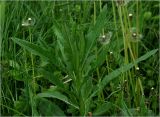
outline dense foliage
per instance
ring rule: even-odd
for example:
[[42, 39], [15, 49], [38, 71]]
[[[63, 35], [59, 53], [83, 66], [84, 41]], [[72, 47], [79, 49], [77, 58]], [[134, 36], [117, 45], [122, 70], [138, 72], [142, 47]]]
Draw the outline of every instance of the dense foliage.
[[159, 58], [158, 54], [159, 38], [159, 2], [153, 1], [131, 1], [127, 0], [109, 1], [71, 1], [66, 1], [7, 1], [0, 2], [0, 42], [1, 46], [0, 77], [1, 86], [0, 91], [0, 104], [1, 108], [0, 115], [5, 116], [93, 116], [152, 116], [159, 115], [158, 101], [159, 91]]

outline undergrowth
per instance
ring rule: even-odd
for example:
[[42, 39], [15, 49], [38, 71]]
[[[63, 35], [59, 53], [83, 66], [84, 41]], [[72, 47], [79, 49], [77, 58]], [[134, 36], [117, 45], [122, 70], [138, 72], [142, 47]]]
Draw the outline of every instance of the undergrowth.
[[159, 2], [155, 1], [130, 1], [126, 0], [112, 1], [71, 1], [6, 1], [0, 2], [0, 54], [1, 58], [0, 65], [0, 84], [1, 82], [0, 95], [1, 115], [4, 116], [159, 116], [159, 106], [158, 102], [159, 92], [159, 58], [158, 53], [159, 25]]

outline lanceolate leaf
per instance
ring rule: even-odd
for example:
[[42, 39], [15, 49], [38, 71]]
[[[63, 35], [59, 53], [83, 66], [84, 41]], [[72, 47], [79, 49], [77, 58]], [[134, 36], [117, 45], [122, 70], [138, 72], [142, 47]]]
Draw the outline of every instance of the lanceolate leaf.
[[47, 59], [51, 58], [49, 56], [49, 55], [48, 51], [44, 49], [39, 46], [24, 40], [16, 38], [12, 38], [12, 40], [18, 44], [32, 53], [36, 55], [38, 55]]
[[47, 92], [40, 93], [36, 96], [39, 97], [53, 98], [58, 99], [76, 108], [76, 109], [80, 109], [79, 108], [78, 106], [74, 104], [69, 101], [68, 97], [67, 97], [61, 93], [57, 91], [45, 91]]
[[34, 54], [46, 59], [47, 60], [48, 60], [55, 65], [58, 66], [57, 60], [56, 62], [54, 55], [53, 57], [52, 55], [54, 54], [52, 53], [48, 50], [41, 47], [35, 44], [31, 43], [27, 41], [16, 38], [12, 38], [13, 41], [21, 46], [26, 49], [33, 54]]

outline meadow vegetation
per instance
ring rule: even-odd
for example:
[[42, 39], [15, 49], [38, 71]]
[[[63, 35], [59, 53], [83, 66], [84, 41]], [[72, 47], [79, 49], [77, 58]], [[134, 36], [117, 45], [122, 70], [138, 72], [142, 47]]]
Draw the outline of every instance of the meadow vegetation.
[[15, 1], [0, 1], [0, 55], [1, 59], [0, 64], [0, 111], [0, 116], [159, 116], [159, 50], [159, 9], [160, 5], [158, 1], [140, 1], [118, 0], [104, 1], [100, 0], [94, 1], [48, 1]]

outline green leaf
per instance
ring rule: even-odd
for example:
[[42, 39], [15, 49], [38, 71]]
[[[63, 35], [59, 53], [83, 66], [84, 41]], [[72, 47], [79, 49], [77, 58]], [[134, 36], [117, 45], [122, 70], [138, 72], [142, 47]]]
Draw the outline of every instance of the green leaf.
[[13, 60], [9, 60], [9, 65], [15, 69], [19, 69], [20, 68], [19, 64], [15, 61]]
[[50, 56], [47, 50], [44, 49], [37, 45], [36, 45], [24, 40], [16, 38], [12, 38], [13, 41], [21, 46], [29, 51], [34, 54], [42, 57], [46, 59], [49, 59], [50, 57]]
[[103, 10], [102, 11], [98, 17], [94, 26], [90, 28], [90, 30], [86, 37], [86, 52], [84, 60], [82, 66], [84, 66], [86, 62], [87, 58], [91, 51], [97, 39], [100, 35], [100, 32], [101, 34], [102, 30], [105, 26], [107, 21], [106, 22], [107, 17], [106, 13], [107, 15], [107, 6], [104, 6]]
[[[107, 50], [106, 52], [107, 48], [106, 47], [99, 49], [99, 52], [97, 54], [97, 59], [95, 56], [96, 60], [95, 62], [94, 62], [92, 67], [94, 67], [91, 69], [94, 69], [101, 66], [104, 62], [106, 60]], [[92, 61], [93, 61], [93, 60], [92, 59]]]
[[41, 73], [45, 76], [44, 77], [52, 83], [62, 88], [64, 88], [63, 82], [58, 78], [60, 77], [57, 77], [54, 75], [55, 74], [48, 71], [44, 70], [46, 69], [40, 68], [39, 71]]
[[90, 78], [88, 79], [83, 79], [85, 80], [82, 86], [81, 87], [81, 98], [82, 96], [81, 103], [81, 110], [80, 108], [81, 112], [83, 109], [83, 114], [85, 114], [89, 111], [91, 100], [89, 97], [93, 90], [93, 88], [92, 79]]
[[87, 49], [86, 47], [87, 50], [93, 46], [93, 44], [95, 41], [100, 35], [100, 33], [101, 33], [103, 28], [105, 27], [107, 15], [106, 16], [107, 12], [107, 6], [104, 6], [103, 10], [102, 11], [98, 17], [94, 26], [92, 27], [91, 27], [90, 31], [87, 35]]
[[66, 96], [61, 93], [57, 91], [48, 91], [41, 93], [37, 94], [37, 97], [41, 97], [52, 98], [58, 99], [78, 109], [80, 108], [76, 105], [72, 103], [71, 104], [71, 100], [70, 102], [69, 100]]
[[99, 105], [95, 111], [93, 113], [94, 116], [96, 116], [104, 114], [110, 109], [111, 109], [112, 105], [110, 102], [106, 102], [104, 103]]
[[92, 79], [90, 78], [87, 80], [85, 80], [85, 84], [84, 82], [81, 88], [81, 93], [82, 97], [84, 100], [85, 101], [91, 93], [93, 88]]
[[56, 34], [57, 40], [57, 44], [58, 48], [60, 51], [62, 56], [61, 58], [66, 64], [67, 60], [67, 59], [64, 48], [65, 44], [65, 40], [63, 34], [63, 32], [59, 29], [61, 29], [57, 22], [56, 21], [55, 19], [54, 22], [54, 26], [52, 28], [54, 32], [55, 36]]
[[44, 48], [37, 45], [21, 39], [15, 38], [11, 38], [14, 42], [18, 44], [22, 47], [26, 49], [33, 54], [37, 55], [43, 58], [44, 59], [48, 60], [52, 63], [58, 67], [59, 66], [55, 56], [52, 55], [55, 55], [51, 52], [49, 51], [51, 50], [45, 49]]
[[[14, 109], [22, 113], [25, 113], [29, 107], [28, 102], [27, 104], [26, 100], [20, 100], [18, 101], [14, 101]], [[18, 114], [18, 113], [15, 112], [15, 114], [19, 115]]]
[[37, 106], [38, 110], [39, 114], [40, 112], [40, 115], [45, 116], [65, 116], [64, 112], [63, 112], [59, 106], [52, 102], [44, 98], [40, 98], [38, 99], [39, 103], [37, 104], [38, 108]]

